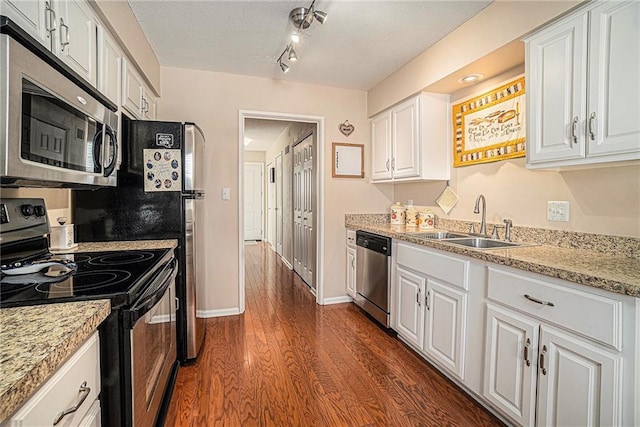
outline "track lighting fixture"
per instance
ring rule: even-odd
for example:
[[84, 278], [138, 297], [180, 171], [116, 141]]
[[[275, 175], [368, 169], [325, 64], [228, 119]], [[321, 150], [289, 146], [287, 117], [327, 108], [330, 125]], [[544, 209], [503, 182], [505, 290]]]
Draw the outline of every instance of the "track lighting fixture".
[[313, 0], [309, 8], [299, 7], [294, 9], [290, 12], [289, 17], [296, 29], [290, 36], [291, 41], [285, 48], [276, 61], [283, 73], [287, 73], [290, 69], [290, 66], [283, 62], [283, 57], [288, 54], [287, 59], [291, 62], [296, 62], [298, 58], [296, 52], [293, 47], [293, 44], [299, 43], [302, 32], [308, 28], [315, 18], [320, 24], [325, 24], [327, 17], [327, 13], [323, 11], [315, 10], [315, 4], [316, 0]]

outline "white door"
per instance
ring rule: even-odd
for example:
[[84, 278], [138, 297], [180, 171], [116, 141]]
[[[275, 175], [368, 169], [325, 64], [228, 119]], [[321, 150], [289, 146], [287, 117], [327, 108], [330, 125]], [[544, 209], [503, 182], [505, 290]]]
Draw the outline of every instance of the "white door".
[[537, 347], [539, 329], [538, 324], [525, 316], [487, 304], [487, 314], [485, 348], [485, 369], [483, 394], [486, 399], [519, 424], [523, 426], [534, 426], [535, 415]]
[[392, 173], [394, 179], [420, 176], [420, 130], [419, 117], [420, 109], [420, 97], [418, 96], [397, 106], [392, 109], [392, 159], [391, 163]]
[[346, 290], [347, 294], [353, 298], [355, 298], [356, 292], [356, 249], [353, 247], [346, 247], [346, 266], [347, 270], [346, 275]]
[[275, 251], [276, 221], [276, 201], [275, 197], [276, 195], [275, 186], [276, 188], [275, 179], [275, 170], [273, 164], [269, 163], [266, 168], [269, 172], [269, 180], [267, 188], [267, 241]]
[[424, 310], [422, 304], [424, 296], [425, 283], [426, 279], [398, 266], [396, 270], [397, 296], [398, 312], [396, 325], [398, 334], [419, 348], [422, 348], [424, 336]]
[[640, 152], [640, 54], [640, 2], [605, 2], [600, 4], [590, 12], [589, 86], [589, 105], [586, 118], [588, 151], [589, 156], [633, 152]]
[[577, 338], [541, 325], [539, 352], [538, 381], [538, 414], [537, 425], [542, 426], [609, 426], [621, 424], [621, 387], [622, 361], [620, 357], [602, 350]]
[[275, 195], [276, 203], [276, 251], [281, 257], [283, 252], [283, 173], [282, 154], [280, 153], [275, 157], [276, 173], [275, 171], [276, 179], [276, 197]]
[[262, 240], [263, 222], [263, 192], [264, 180], [263, 175], [264, 165], [261, 163], [245, 162], [244, 167], [244, 240]]
[[561, 25], [557, 25], [541, 33], [527, 42], [527, 124], [527, 159], [528, 163], [580, 158], [585, 156], [584, 131], [582, 125], [586, 119], [587, 40], [588, 14], [583, 14]]
[[96, 23], [93, 13], [88, 4], [81, 0], [56, 1], [57, 9], [57, 42], [52, 50], [71, 68], [86, 80], [95, 85], [96, 81]]
[[463, 292], [429, 278], [427, 282], [427, 293], [425, 302], [426, 312], [426, 321], [424, 351], [450, 370], [460, 379], [464, 379], [464, 357], [465, 351], [464, 347], [466, 331], [466, 311], [467, 295]]
[[373, 181], [391, 179], [391, 112], [387, 111], [373, 118], [371, 122], [372, 158], [372, 170], [371, 172]]

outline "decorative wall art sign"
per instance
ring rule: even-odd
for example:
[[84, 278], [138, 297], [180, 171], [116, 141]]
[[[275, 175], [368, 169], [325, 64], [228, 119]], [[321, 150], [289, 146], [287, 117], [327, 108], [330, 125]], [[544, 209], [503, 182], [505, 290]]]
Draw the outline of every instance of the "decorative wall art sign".
[[145, 192], [157, 192], [178, 191], [182, 191], [181, 160], [181, 149], [176, 149], [153, 148], [155, 149], [143, 149], [143, 155], [145, 167], [144, 186]]
[[452, 109], [454, 144], [453, 149], [454, 167], [497, 161], [525, 156], [525, 80], [523, 76], [481, 95], [454, 105]]
[[348, 137], [355, 129], [355, 127], [351, 124], [350, 124], [348, 120], [345, 120], [345, 122], [339, 125], [339, 129], [341, 133]]
[[345, 178], [364, 178], [364, 144], [351, 144], [334, 142], [332, 145], [333, 156], [332, 169], [332, 177]]

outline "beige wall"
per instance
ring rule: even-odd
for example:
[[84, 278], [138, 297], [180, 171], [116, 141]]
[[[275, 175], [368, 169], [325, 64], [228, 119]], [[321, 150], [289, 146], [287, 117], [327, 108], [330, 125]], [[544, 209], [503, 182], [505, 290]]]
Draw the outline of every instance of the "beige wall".
[[[487, 222], [501, 223], [504, 218], [511, 218], [515, 225], [626, 236], [640, 236], [640, 166], [623, 166], [612, 164], [602, 168], [565, 171], [526, 170], [524, 158], [452, 169], [450, 185], [460, 198], [456, 207], [447, 216], [439, 208], [435, 208], [436, 214], [453, 219], [479, 221], [480, 215], [472, 214], [478, 194], [484, 194], [487, 202]], [[415, 204], [432, 206], [445, 185], [441, 183], [395, 185], [395, 199], [406, 203], [407, 199], [413, 199]], [[518, 67], [501, 75], [470, 88], [452, 94], [452, 103], [484, 93], [488, 88], [497, 86], [524, 72], [523, 67]], [[570, 201], [570, 222], [554, 222], [546, 220], [547, 201]]]
[[498, 0], [493, 3], [380, 83], [368, 92], [368, 115], [371, 116], [416, 93], [425, 89], [430, 85], [517, 39], [555, 17], [578, 5], [580, 1], [540, 1]]
[[[366, 143], [366, 176], [369, 177], [369, 122], [366, 116], [366, 92], [219, 73], [162, 67], [162, 94], [158, 108], [160, 119], [195, 121], [203, 128], [207, 142], [205, 187], [208, 222], [204, 237], [207, 244], [207, 279], [201, 300], [200, 310], [231, 309], [238, 306], [238, 179], [239, 109], [319, 116], [325, 117], [324, 164], [324, 264], [325, 298], [345, 296], [345, 247], [344, 214], [354, 212], [379, 212], [387, 209], [391, 201], [392, 187], [379, 188], [362, 179], [331, 179], [331, 141]], [[338, 125], [347, 119], [355, 126], [356, 130], [348, 139], [338, 132]], [[220, 187], [232, 187], [232, 201], [220, 201]]]
[[244, 154], [244, 161], [247, 162], [261, 163], [265, 163], [265, 155], [266, 153], [262, 151], [246, 151], [245, 149]]

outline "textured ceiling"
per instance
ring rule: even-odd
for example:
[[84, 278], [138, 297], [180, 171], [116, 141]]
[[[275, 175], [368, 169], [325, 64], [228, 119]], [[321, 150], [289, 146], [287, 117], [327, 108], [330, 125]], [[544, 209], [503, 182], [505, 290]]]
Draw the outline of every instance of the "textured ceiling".
[[299, 60], [286, 75], [277, 67], [276, 60], [288, 43], [288, 36], [294, 29], [288, 17], [290, 11], [297, 7], [308, 7], [312, 1], [219, 1], [172, 0], [168, 1], [128, 0], [161, 64], [169, 66], [272, 78], [354, 89], [367, 90], [374, 86], [491, 3], [491, 1], [394, 1], [329, 1], [317, 0], [315, 9], [328, 12], [328, 20], [322, 25], [314, 21], [296, 48]]

